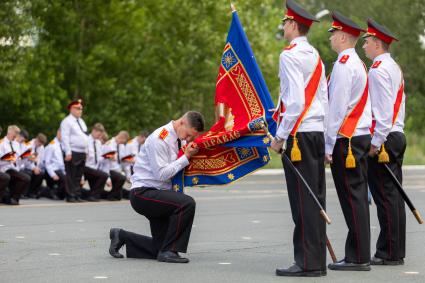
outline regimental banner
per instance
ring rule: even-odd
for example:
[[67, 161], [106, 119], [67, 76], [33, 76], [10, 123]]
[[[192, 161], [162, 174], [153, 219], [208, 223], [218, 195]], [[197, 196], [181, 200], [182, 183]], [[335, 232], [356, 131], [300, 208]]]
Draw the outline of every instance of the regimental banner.
[[195, 141], [200, 148], [198, 154], [191, 159], [189, 165], [173, 178], [173, 190], [182, 191], [184, 187], [228, 184], [266, 165], [270, 159], [268, 148], [271, 142], [261, 127], [263, 123], [274, 136], [276, 129], [276, 125], [269, 110], [275, 108], [266, 85], [239, 19], [236, 11], [233, 11], [232, 20], [224, 50], [222, 56], [216, 84], [215, 107], [216, 122], [208, 132], [199, 137]]

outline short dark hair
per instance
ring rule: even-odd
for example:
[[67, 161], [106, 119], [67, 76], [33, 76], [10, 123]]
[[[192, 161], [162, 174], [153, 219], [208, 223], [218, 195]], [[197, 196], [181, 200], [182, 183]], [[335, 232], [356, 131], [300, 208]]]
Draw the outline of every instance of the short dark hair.
[[29, 134], [26, 130], [22, 129], [24, 130], [21, 130], [19, 135], [25, 139], [26, 142], [29, 138]]
[[47, 141], [47, 139], [46, 135], [42, 134], [44, 133], [39, 133], [36, 138], [37, 138], [37, 139], [41, 144], [45, 145]]
[[205, 123], [202, 114], [196, 111], [189, 111], [185, 113], [184, 118], [185, 116], [188, 122], [189, 122], [190, 126], [194, 128], [199, 132], [203, 132], [204, 130], [204, 125]]
[[95, 123], [93, 127], [93, 130], [95, 130], [99, 132], [104, 132], [105, 130], [104, 126], [102, 125], [104, 124], [99, 123]]
[[306, 25], [296, 21], [293, 21], [296, 23], [298, 30], [299, 34], [303, 36], [307, 35], [309, 31], [310, 27], [309, 27]]
[[389, 44], [378, 38], [374, 36], [371, 37], [376, 41], [381, 42], [382, 49], [387, 52], [389, 51]]
[[150, 136], [149, 135], [149, 132], [145, 130], [142, 130], [139, 134], [139, 136], [146, 137]]

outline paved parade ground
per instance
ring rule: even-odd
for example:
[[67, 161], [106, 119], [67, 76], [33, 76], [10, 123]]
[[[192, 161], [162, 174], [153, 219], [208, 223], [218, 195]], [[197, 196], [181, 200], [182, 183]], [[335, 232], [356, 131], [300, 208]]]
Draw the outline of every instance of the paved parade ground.
[[[23, 200], [18, 207], [0, 205], [0, 282], [157, 282], [333, 282], [425, 282], [425, 225], [419, 225], [411, 213], [407, 210], [407, 255], [404, 266], [385, 266], [373, 267], [371, 272], [356, 272], [328, 271], [328, 276], [319, 278], [286, 278], [274, 276], [276, 267], [289, 267], [293, 262], [292, 239], [293, 226], [286, 189], [283, 184], [283, 173], [279, 171], [264, 171], [260, 174], [252, 175], [230, 186], [191, 189], [186, 192], [197, 200], [197, 210], [187, 257], [192, 261], [188, 264], [168, 264], [150, 260], [116, 259], [108, 255], [109, 242], [109, 228], [118, 227], [141, 233], [149, 233], [148, 221], [133, 211], [128, 201], [69, 204], [61, 201], [39, 200]], [[327, 173], [327, 211], [333, 222], [328, 228], [328, 235], [339, 259], [343, 254], [345, 237], [347, 231], [329, 170]], [[425, 216], [425, 167], [412, 167], [404, 169], [404, 184], [409, 196], [420, 212]], [[379, 230], [376, 214], [376, 205], [371, 205], [372, 253]]]

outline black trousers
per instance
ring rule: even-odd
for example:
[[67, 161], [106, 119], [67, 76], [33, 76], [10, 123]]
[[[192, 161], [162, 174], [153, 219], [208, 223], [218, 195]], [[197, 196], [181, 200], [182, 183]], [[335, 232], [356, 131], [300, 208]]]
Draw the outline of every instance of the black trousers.
[[[369, 187], [377, 207], [377, 214], [381, 230], [376, 245], [376, 251], [375, 256], [389, 260], [398, 260], [405, 258], [406, 240], [406, 222], [405, 203], [397, 189], [395, 184], [390, 175], [382, 165], [378, 163], [378, 157], [368, 158], [368, 177]], [[404, 154], [406, 147], [406, 140], [404, 134], [399, 132], [393, 132], [388, 135], [385, 145], [386, 150], [390, 158], [390, 162], [387, 164], [394, 173], [401, 184], [402, 182], [402, 166]]]
[[122, 194], [123, 186], [126, 180], [126, 176], [125, 176], [119, 172], [112, 170], [110, 172], [110, 176], [112, 184], [112, 188], [108, 195], [108, 198], [115, 198], [120, 199], [122, 198]]
[[10, 181], [10, 176], [6, 173], [0, 172], [0, 202], [2, 202], [3, 198], [4, 194], [5, 196], [6, 189]]
[[[294, 173], [285, 159], [282, 159], [287, 186], [289, 200], [293, 219], [295, 226], [293, 234], [294, 258], [297, 265], [305, 270], [326, 270], [326, 224], [320, 215], [319, 210], [299, 177]], [[324, 136], [323, 132], [302, 132], [297, 134], [298, 143], [302, 156], [302, 160], [298, 162], [293, 163], [305, 179], [323, 207], [326, 208], [326, 190], [324, 160]], [[287, 141], [287, 148], [285, 154], [290, 157], [291, 151], [293, 144], [293, 138], [291, 135]]]
[[81, 184], [80, 184], [84, 171], [86, 155], [85, 153], [72, 152], [72, 157], [71, 161], [65, 161], [65, 166], [67, 186], [66, 185], [67, 193], [67, 197], [80, 197]]
[[10, 192], [10, 198], [12, 198], [18, 201], [23, 191], [26, 189], [30, 182], [30, 177], [26, 174], [13, 169], [10, 169], [5, 172], [10, 176], [9, 188]]
[[55, 195], [61, 199], [64, 199], [67, 195], [67, 184], [66, 175], [60, 170], [56, 170], [55, 172], [59, 179], [58, 181], [54, 181], [47, 173], [45, 173], [45, 177], [48, 188], [47, 192], [46, 190], [40, 191], [38, 195], [41, 196], [50, 198], [54, 195]]
[[46, 173], [42, 170], [38, 175], [33, 172], [32, 170], [26, 169], [22, 171], [22, 172], [26, 174], [30, 177], [30, 182], [26, 189], [24, 190], [23, 194], [28, 196], [31, 195], [37, 194], [44, 178], [44, 173]]
[[192, 197], [172, 191], [164, 190], [158, 190], [154, 188], [137, 188], [130, 191], [130, 200], [133, 210], [149, 219], [152, 237], [137, 234], [123, 230], [120, 233], [120, 237], [125, 243], [127, 257], [134, 258], [141, 258], [156, 259], [157, 255], [159, 251], [165, 251], [186, 252], [189, 240], [195, 213], [196, 204]]
[[84, 167], [84, 173], [85, 179], [89, 181], [88, 182], [90, 187], [90, 191], [89, 195], [96, 198], [100, 198], [101, 194], [103, 191], [108, 178], [108, 174], [100, 170], [98, 170], [88, 167]]
[[348, 138], [342, 138], [337, 139], [332, 156], [333, 162], [331, 165], [331, 169], [337, 193], [347, 226], [348, 230], [345, 246], [345, 261], [353, 263], [366, 263], [370, 261], [370, 221], [368, 197], [367, 174], [367, 158], [370, 147], [370, 143], [371, 139], [370, 135], [356, 136], [351, 138], [351, 142], [352, 152], [356, 161], [356, 168], [346, 168], [345, 165], [348, 148]]

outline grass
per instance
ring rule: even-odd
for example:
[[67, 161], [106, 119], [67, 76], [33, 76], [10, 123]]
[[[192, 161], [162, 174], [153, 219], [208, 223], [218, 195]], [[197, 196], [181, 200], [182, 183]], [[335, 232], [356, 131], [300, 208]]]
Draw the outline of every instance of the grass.
[[[425, 165], [425, 137], [418, 134], [412, 133], [406, 133], [407, 145], [406, 151], [404, 157], [404, 165]], [[282, 164], [281, 160], [280, 155], [271, 150], [270, 152], [271, 159], [267, 166], [263, 167], [266, 169], [282, 169]]]

